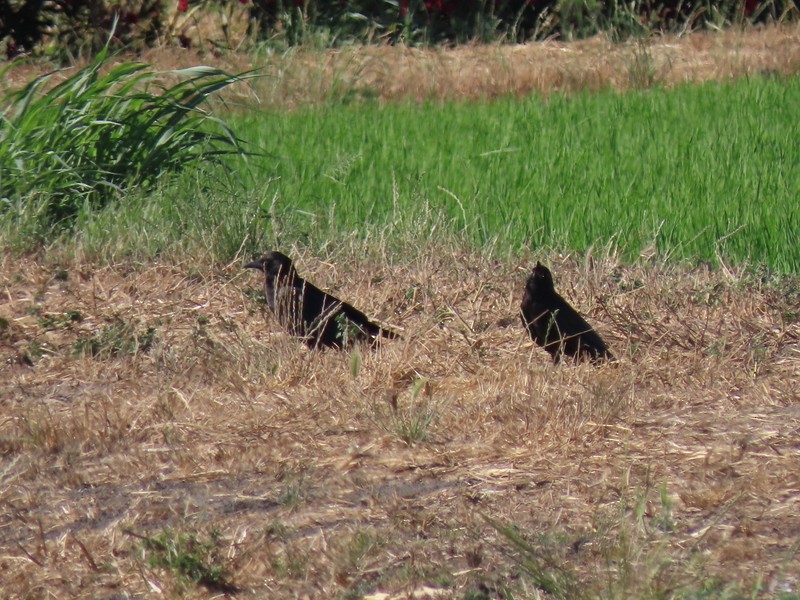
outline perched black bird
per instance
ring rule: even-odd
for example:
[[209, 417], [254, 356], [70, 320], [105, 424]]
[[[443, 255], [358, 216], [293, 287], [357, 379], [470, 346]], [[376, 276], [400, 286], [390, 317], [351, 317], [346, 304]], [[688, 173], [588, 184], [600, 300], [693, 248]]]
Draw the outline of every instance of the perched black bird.
[[527, 281], [521, 307], [521, 315], [523, 323], [534, 341], [552, 355], [554, 363], [559, 363], [564, 354], [578, 361], [587, 359], [593, 362], [600, 360], [614, 360], [606, 344], [587, 322], [572, 308], [568, 302], [555, 291], [551, 272], [538, 261]]
[[290, 258], [279, 252], [269, 252], [243, 267], [260, 270], [264, 273], [266, 300], [281, 325], [291, 334], [302, 338], [309, 347], [327, 346], [340, 349], [348, 347], [355, 342], [367, 340], [374, 344], [379, 337], [398, 338], [397, 334], [374, 323], [363, 313], [352, 306], [321, 290], [299, 276]]

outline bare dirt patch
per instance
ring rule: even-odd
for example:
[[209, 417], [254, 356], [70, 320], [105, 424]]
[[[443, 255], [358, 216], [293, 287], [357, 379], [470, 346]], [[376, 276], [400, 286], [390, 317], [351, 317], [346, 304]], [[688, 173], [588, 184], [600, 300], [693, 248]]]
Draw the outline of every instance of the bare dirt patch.
[[767, 286], [738, 272], [622, 264], [610, 257], [578, 264], [570, 257], [548, 256], [559, 288], [609, 341], [620, 362], [604, 366], [555, 366], [526, 336], [516, 315], [529, 262], [496, 261], [448, 248], [434, 248], [393, 264], [344, 251], [329, 259], [299, 257], [300, 273], [402, 330], [404, 338], [372, 352], [311, 351], [282, 333], [259, 301], [258, 279], [235, 265], [217, 270], [186, 265], [48, 265], [28, 259], [2, 258], [0, 422], [0, 573], [11, 596], [110, 597], [158, 592], [202, 597], [209, 592], [148, 561], [153, 554], [137, 536], [219, 533], [216, 558], [240, 593], [262, 597], [356, 597], [372, 593], [406, 594], [424, 590], [447, 597], [512, 590], [516, 597], [549, 597], [516, 561], [512, 544], [483, 518], [518, 527], [545, 558], [546, 568], [598, 594], [619, 598], [729, 584], [760, 597], [798, 590], [800, 521], [800, 331], [797, 281]]

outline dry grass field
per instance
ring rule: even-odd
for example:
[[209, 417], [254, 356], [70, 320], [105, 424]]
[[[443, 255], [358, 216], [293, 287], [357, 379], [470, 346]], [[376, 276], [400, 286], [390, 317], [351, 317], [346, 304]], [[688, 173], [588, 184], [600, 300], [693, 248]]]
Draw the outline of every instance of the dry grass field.
[[[268, 77], [256, 85], [256, 92], [266, 107], [292, 107], [341, 98], [376, 98], [381, 101], [484, 100], [502, 96], [538, 93], [595, 91], [605, 89], [625, 90], [727, 79], [768, 73], [788, 75], [800, 72], [800, 27], [789, 26], [714, 33], [696, 33], [686, 37], [664, 36], [615, 44], [602, 36], [572, 43], [548, 42], [520, 45], [465, 46], [427, 50], [400, 47], [352, 48], [324, 53], [300, 51], [253, 62], [246, 66], [263, 67]], [[185, 60], [172, 53], [173, 60]]]
[[[609, 341], [620, 361], [602, 366], [556, 366], [527, 338], [517, 317], [522, 285], [533, 259], [494, 261], [445, 243], [400, 259], [357, 248], [340, 249], [328, 257], [297, 256], [300, 273], [402, 330], [403, 340], [351, 352], [311, 351], [280, 331], [260, 300], [259, 279], [239, 266], [197, 269], [193, 264], [95, 265], [69, 259], [59, 264], [3, 256], [0, 348], [4, 377], [0, 383], [2, 463], [0, 475], [0, 569], [5, 597], [104, 597], [240, 595], [244, 597], [495, 597], [508, 591], [518, 598], [751, 597], [797, 597], [800, 571], [800, 358], [797, 279], [767, 286], [737, 270], [673, 267], [647, 261], [625, 266], [609, 255], [580, 261], [554, 254], [540, 256], [554, 269], [557, 285]], [[219, 578], [200, 571], [208, 585], [191, 583], [167, 553], [191, 555]], [[511, 525], [531, 544], [522, 555], [502, 530]]]
[[[502, 96], [606, 89], [627, 90], [657, 85], [668, 86], [765, 74], [791, 75], [800, 71], [800, 26], [792, 24], [715, 32], [698, 32], [682, 37], [666, 35], [614, 44], [604, 36], [568, 43], [554, 41], [517, 45], [480, 45], [449, 48], [419, 49], [398, 46], [350, 47], [326, 51], [302, 48], [257, 56], [159, 47], [141, 54], [140, 59], [166, 69], [208, 64], [236, 72], [257, 69], [266, 76], [254, 81], [250, 89], [242, 91], [239, 101], [248, 107], [283, 109], [341, 100], [376, 99], [387, 102], [413, 100], [483, 100]], [[5, 85], [20, 86], [34, 74], [52, 67], [25, 61], [6, 75]]]

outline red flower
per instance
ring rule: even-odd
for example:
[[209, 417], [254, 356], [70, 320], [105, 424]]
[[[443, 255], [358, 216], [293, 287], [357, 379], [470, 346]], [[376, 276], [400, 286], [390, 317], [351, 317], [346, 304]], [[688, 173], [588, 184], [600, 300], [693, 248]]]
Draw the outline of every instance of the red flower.
[[242, 4], [248, 4], [249, 0], [239, 0], [239, 3]]
[[438, 13], [447, 16], [451, 16], [454, 14], [456, 7], [456, 3], [452, 0], [425, 0], [424, 3], [426, 10], [429, 14], [434, 13]]
[[189, 0], [178, 0], [178, 11], [181, 12], [186, 12], [188, 9]]
[[6, 46], [6, 56], [9, 61], [18, 54], [18, 48], [14, 41], [9, 40]]

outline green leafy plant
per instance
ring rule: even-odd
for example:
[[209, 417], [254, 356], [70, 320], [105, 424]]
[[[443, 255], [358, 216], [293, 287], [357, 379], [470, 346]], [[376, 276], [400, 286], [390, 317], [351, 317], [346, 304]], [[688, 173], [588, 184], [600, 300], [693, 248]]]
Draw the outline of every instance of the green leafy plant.
[[237, 588], [229, 581], [229, 575], [222, 562], [222, 558], [219, 552], [220, 536], [218, 532], [212, 531], [204, 542], [194, 534], [184, 533], [177, 534], [169, 529], [154, 537], [142, 536], [129, 530], [125, 533], [141, 540], [143, 549], [148, 556], [148, 562], [153, 567], [159, 567], [174, 572], [182, 582], [202, 585], [210, 589], [226, 592], [235, 592]]
[[121, 355], [134, 355], [141, 352], [146, 352], [150, 349], [156, 338], [156, 331], [154, 327], [148, 327], [143, 331], [137, 331], [135, 326], [120, 319], [116, 319], [108, 325], [98, 334], [78, 339], [73, 346], [75, 356], [89, 356], [101, 358], [115, 357]]
[[79, 323], [83, 320], [83, 316], [77, 311], [73, 310], [69, 310], [61, 314], [56, 314], [48, 313], [40, 317], [39, 322], [40, 326], [46, 330], [60, 329], [69, 328], [72, 323]]
[[[211, 95], [243, 79], [246, 75], [232, 75], [215, 68], [201, 66], [159, 74], [141, 62], [112, 63], [113, 57], [107, 44], [92, 62], [60, 82], [55, 80], [64, 74], [59, 70], [36, 78], [21, 89], [7, 93], [0, 102], [0, 219], [26, 225], [41, 240], [54, 229], [71, 227], [81, 213], [98, 209], [121, 197], [130, 189], [152, 187], [166, 174], [212, 163], [224, 168], [223, 157], [228, 154], [246, 155], [241, 141], [226, 124], [200, 107]], [[179, 78], [178, 83], [166, 84], [164, 79]]]

